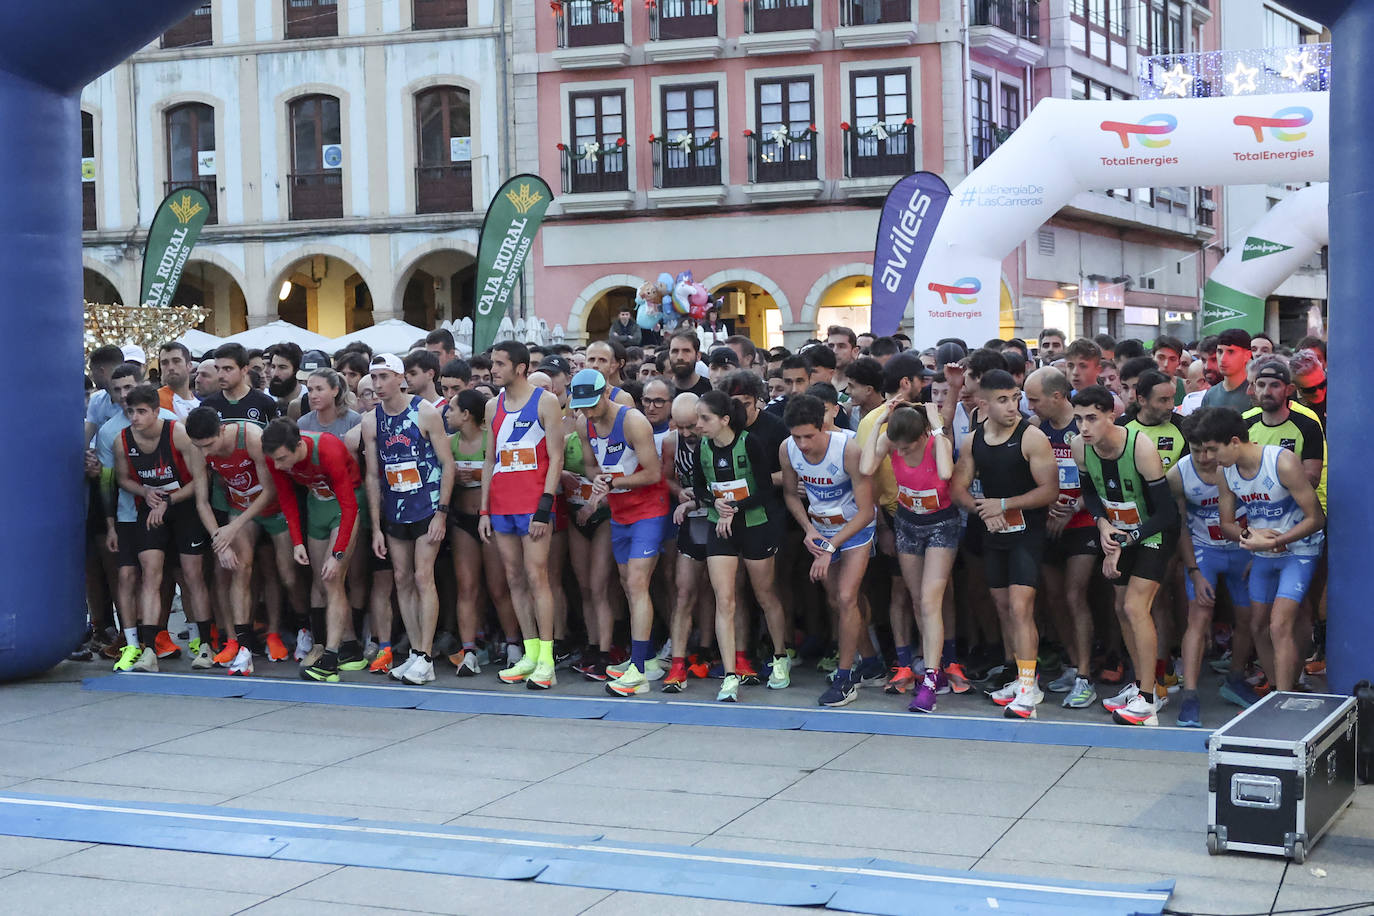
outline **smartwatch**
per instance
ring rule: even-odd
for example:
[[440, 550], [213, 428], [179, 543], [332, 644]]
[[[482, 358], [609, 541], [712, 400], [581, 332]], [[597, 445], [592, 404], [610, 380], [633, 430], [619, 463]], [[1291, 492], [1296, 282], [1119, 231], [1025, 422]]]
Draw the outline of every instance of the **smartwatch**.
[[332, 557], [337, 561], [343, 561], [345, 554], [343, 551], [336, 551], [338, 550], [332, 552]]

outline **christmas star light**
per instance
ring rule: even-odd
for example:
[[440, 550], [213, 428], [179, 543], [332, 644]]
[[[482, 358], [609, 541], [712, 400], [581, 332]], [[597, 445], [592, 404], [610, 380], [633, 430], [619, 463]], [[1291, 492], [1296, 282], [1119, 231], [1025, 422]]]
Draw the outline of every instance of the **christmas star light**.
[[1317, 67], [1311, 59], [1309, 50], [1305, 49], [1300, 51], [1285, 54], [1285, 66], [1280, 73], [1281, 76], [1290, 80], [1296, 85], [1300, 85], [1305, 82], [1307, 76], [1317, 72]]
[[1176, 63], [1174, 67], [1162, 74], [1164, 85], [1162, 89], [1162, 94], [1184, 97], [1188, 94], [1188, 88], [1195, 77], [1185, 72], [1182, 63]]
[[1234, 70], [1224, 78], [1230, 86], [1232, 96], [1256, 91], [1256, 78], [1259, 72], [1258, 67], [1249, 67], [1242, 61], [1238, 60]]

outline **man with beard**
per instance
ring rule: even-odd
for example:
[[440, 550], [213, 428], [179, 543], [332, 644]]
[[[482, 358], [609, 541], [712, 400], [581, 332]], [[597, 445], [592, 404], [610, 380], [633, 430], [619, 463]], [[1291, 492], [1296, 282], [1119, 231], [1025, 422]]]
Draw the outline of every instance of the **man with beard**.
[[298, 418], [301, 398], [304, 392], [297, 375], [301, 367], [302, 351], [298, 345], [285, 341], [273, 345], [264, 351], [264, 356], [267, 360], [268, 382], [268, 393], [278, 401], [280, 415]]
[[200, 361], [194, 373], [194, 394], [202, 401], [220, 392], [219, 377], [213, 353]]
[[159, 347], [159, 367], [163, 384], [158, 390], [161, 409], [170, 410], [179, 420], [185, 420], [190, 411], [199, 406], [199, 399], [191, 389], [190, 380], [191, 359], [189, 349], [180, 341], [170, 341]]
[[280, 414], [277, 401], [265, 393], [252, 389], [249, 376], [249, 354], [241, 344], [227, 343], [216, 349], [214, 361], [219, 377], [221, 392], [204, 399], [205, 405], [214, 407], [223, 419], [246, 419], [264, 427]]
[[711, 382], [697, 374], [696, 367], [700, 359], [700, 351], [699, 340], [695, 332], [688, 328], [680, 328], [669, 337], [668, 352], [668, 365], [671, 372], [674, 395], [689, 391], [699, 396], [711, 390]]
[[1301, 403], [1311, 409], [1324, 426], [1326, 421], [1327, 376], [1323, 358], [1316, 349], [1302, 349], [1293, 359], [1291, 366], [1292, 377]]

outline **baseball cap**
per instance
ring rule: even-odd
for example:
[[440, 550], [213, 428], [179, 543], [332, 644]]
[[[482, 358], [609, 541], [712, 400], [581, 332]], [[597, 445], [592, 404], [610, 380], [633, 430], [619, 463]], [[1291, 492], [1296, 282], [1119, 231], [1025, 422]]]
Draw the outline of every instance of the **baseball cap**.
[[711, 353], [708, 360], [708, 366], [714, 367], [728, 365], [738, 368], [741, 365], [737, 354], [729, 346], [722, 346], [714, 349]]
[[594, 369], [582, 369], [573, 376], [570, 388], [570, 397], [569, 406], [574, 409], [583, 409], [593, 406], [599, 401], [607, 386], [606, 378], [598, 371]]
[[924, 379], [929, 376], [929, 372], [925, 367], [920, 358], [915, 352], [905, 351], [892, 357], [884, 367], [884, 383], [885, 393], [892, 393], [898, 390], [902, 379], [914, 377]]
[[296, 374], [297, 380], [306, 380], [318, 369], [331, 367], [327, 354], [319, 350], [311, 350], [303, 354], [300, 367]]
[[145, 351], [139, 346], [134, 344], [126, 345], [121, 348], [124, 361], [129, 362], [131, 361], [146, 365], [147, 361]]
[[405, 372], [402, 360], [394, 354], [390, 353], [382, 353], [373, 357], [370, 366], [371, 370], [380, 369], [378, 368], [393, 372], [399, 375], [404, 375]]
[[563, 356], [556, 354], [551, 354], [543, 358], [536, 370], [548, 373], [557, 373], [569, 376], [573, 375], [570, 362]]
[[1257, 372], [1255, 378], [1272, 378], [1280, 380], [1285, 384], [1292, 384], [1291, 372], [1288, 367], [1278, 360], [1266, 362]]
[[935, 360], [937, 369], [942, 369], [946, 364], [957, 363], [967, 355], [965, 349], [955, 342], [945, 342], [936, 349]]

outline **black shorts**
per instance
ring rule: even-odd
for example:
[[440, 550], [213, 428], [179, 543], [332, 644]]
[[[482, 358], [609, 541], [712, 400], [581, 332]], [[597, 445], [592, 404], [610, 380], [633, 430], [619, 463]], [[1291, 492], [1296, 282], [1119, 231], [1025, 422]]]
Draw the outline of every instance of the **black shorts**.
[[[604, 503], [596, 509], [585, 523], [577, 522], [577, 511], [571, 511], [566, 515], [570, 525], [574, 528], [588, 541], [592, 540], [602, 525], [610, 520], [610, 514], [609, 507]], [[570, 507], [570, 510], [576, 508], [580, 510], [580, 507]]]
[[1125, 586], [1131, 577], [1162, 583], [1167, 574], [1171, 558], [1176, 556], [1177, 534], [1165, 533], [1159, 546], [1154, 546], [1142, 543], [1123, 548], [1117, 564], [1118, 578], [1112, 581], [1114, 585]]
[[749, 526], [742, 524], [743, 520], [741, 512], [732, 526], [731, 534], [725, 538], [719, 537], [715, 524], [710, 524], [710, 533], [705, 556], [737, 556], [746, 560], [762, 560], [777, 556], [785, 530], [783, 523], [773, 516], [758, 526]]
[[192, 500], [185, 501], [168, 506], [161, 525], [150, 529], [146, 523], [148, 513], [145, 507], [139, 507], [133, 539], [137, 542], [136, 548], [139, 553], [156, 550], [168, 554], [199, 556], [209, 551], [209, 537], [202, 523]]
[[473, 539], [481, 543], [479, 532], [480, 515], [460, 512], [450, 509], [448, 523], [449, 527], [467, 532]]
[[115, 526], [118, 542], [118, 566], [123, 567], [131, 567], [135, 568], [139, 567], [138, 554], [140, 539], [138, 534], [139, 522], [116, 522]]
[[1061, 565], [1071, 556], [1086, 556], [1101, 557], [1101, 551], [1098, 528], [1094, 525], [1067, 529], [1062, 532], [1058, 538], [1048, 538], [1045, 546], [1044, 563], [1051, 565]]
[[975, 557], [984, 557], [988, 538], [985, 524], [976, 512], [969, 512], [962, 542], [962, 547]]
[[383, 521], [382, 528], [385, 535], [401, 540], [416, 541], [427, 535], [433, 516], [414, 522], [399, 522]]
[[706, 516], [686, 516], [677, 533], [677, 545], [680, 554], [698, 562], [706, 560], [707, 551], [714, 533], [714, 527]]
[[983, 550], [986, 582], [990, 589], [1006, 588], [1013, 585], [1037, 587], [1039, 581], [1040, 569], [1045, 552], [1046, 532], [1043, 526], [1036, 526], [1015, 534], [988, 534], [984, 535]]

